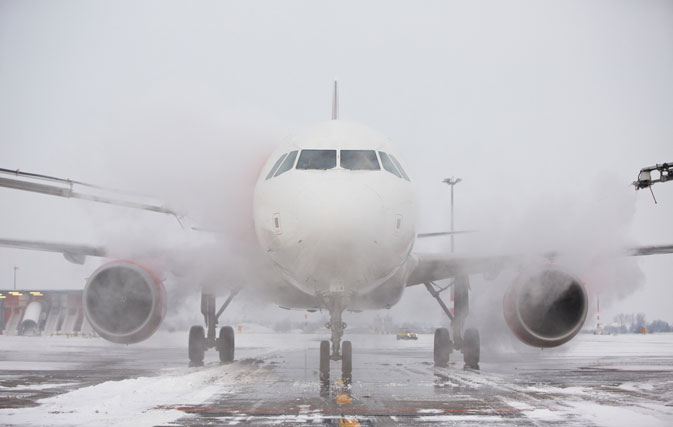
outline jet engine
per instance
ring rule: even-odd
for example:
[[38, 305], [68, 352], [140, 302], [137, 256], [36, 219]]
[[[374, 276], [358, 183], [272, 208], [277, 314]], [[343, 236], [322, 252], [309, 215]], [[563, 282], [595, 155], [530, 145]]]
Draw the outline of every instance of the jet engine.
[[88, 320], [95, 331], [102, 337], [112, 342], [126, 344], [136, 343], [146, 339], [154, 333], [163, 319], [166, 311], [166, 299], [165, 290], [161, 281], [150, 271], [139, 265], [129, 261], [114, 261], [98, 268], [89, 278], [84, 289], [83, 298], [84, 311]]
[[580, 281], [571, 275], [555, 268], [547, 268], [520, 275], [509, 288], [505, 295], [504, 302], [504, 314], [506, 322], [515, 335], [523, 342], [534, 347], [554, 347], [565, 343], [573, 338], [580, 330], [586, 318], [588, 309], [588, 298], [584, 287]]

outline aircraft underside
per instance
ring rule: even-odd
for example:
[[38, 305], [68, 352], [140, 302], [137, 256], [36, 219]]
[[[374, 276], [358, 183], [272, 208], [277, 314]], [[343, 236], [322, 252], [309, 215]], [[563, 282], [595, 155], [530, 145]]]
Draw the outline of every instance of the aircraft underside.
[[[390, 308], [399, 301], [405, 288], [404, 282], [396, 275], [381, 285], [367, 292], [318, 292], [310, 294], [286, 282], [276, 284], [271, 296], [282, 309], [323, 310], [329, 313], [331, 319], [325, 326], [331, 332], [331, 338], [321, 342], [321, 373], [329, 375], [329, 360], [342, 361], [344, 376], [352, 371], [352, 347], [350, 341], [341, 342], [347, 325], [343, 318], [345, 312]], [[216, 327], [219, 318], [238, 291], [232, 291], [218, 310], [216, 306], [216, 294], [202, 292], [201, 311], [204, 317], [206, 329], [200, 326], [193, 326], [190, 331], [189, 344], [190, 365], [199, 365], [203, 363], [204, 354], [207, 349], [214, 348], [220, 353], [220, 360], [224, 362], [232, 361], [234, 341], [232, 328], [228, 326], [221, 328], [218, 339]]]
[[[387, 308], [380, 305], [386, 295], [391, 305], [398, 301], [405, 287], [398, 282], [390, 282], [366, 294], [358, 295], [341, 292], [327, 293], [317, 296], [303, 295], [303, 301], [314, 301], [320, 309], [328, 312], [331, 320], [324, 326], [330, 331], [330, 339], [321, 341], [320, 346], [320, 375], [323, 380], [328, 380], [330, 375], [330, 361], [341, 361], [343, 379], [350, 380], [352, 371], [352, 344], [348, 340], [341, 342], [348, 323], [344, 322], [344, 313], [372, 306], [374, 301], [380, 302], [375, 308]], [[435, 333], [434, 363], [440, 367], [448, 364], [452, 351], [462, 351], [466, 368], [479, 369], [480, 349], [479, 332], [475, 329], [462, 330], [469, 311], [469, 282], [467, 277], [456, 278], [448, 287], [438, 289], [436, 284], [426, 284], [432, 296], [436, 298], [451, 321], [451, 331], [446, 328], [438, 328]], [[189, 352], [190, 366], [202, 366], [205, 353], [208, 349], [214, 348], [219, 352], [220, 361], [225, 363], [233, 361], [235, 342], [233, 328], [226, 326], [220, 328], [218, 337], [217, 325], [219, 317], [229, 305], [239, 291], [232, 291], [221, 306], [217, 307], [215, 294], [202, 293], [201, 311], [204, 317], [205, 327], [197, 325], [190, 328], [189, 341]], [[454, 292], [454, 312], [449, 311], [439, 294], [452, 287]], [[294, 308], [313, 309], [314, 305]]]
[[[89, 279], [83, 295], [84, 312], [95, 331], [110, 341], [127, 344], [141, 341], [154, 333], [163, 318], [165, 311], [165, 292], [161, 283], [150, 271], [130, 261], [116, 261], [99, 268]], [[552, 267], [542, 267], [521, 274], [511, 285], [503, 301], [506, 322], [515, 335], [523, 342], [536, 347], [554, 347], [569, 341], [578, 333], [586, 317], [588, 305], [586, 292], [582, 283], [568, 273]], [[350, 341], [341, 342], [346, 326], [344, 313], [366, 309], [390, 307], [400, 299], [406, 283], [393, 276], [390, 280], [366, 293], [357, 293], [352, 291], [305, 293], [287, 283], [276, 288], [276, 295], [284, 295], [288, 308], [319, 309], [329, 313], [330, 319], [326, 326], [330, 333], [329, 339], [320, 343], [322, 377], [329, 377], [330, 361], [341, 361], [343, 374], [348, 378], [352, 369], [352, 347]], [[478, 369], [480, 356], [479, 332], [475, 329], [463, 329], [469, 313], [469, 276], [461, 275], [453, 278], [448, 285], [442, 287], [432, 281], [423, 282], [431, 297], [435, 298], [452, 323], [450, 328], [439, 328], [435, 331], [434, 362], [438, 365], [446, 365], [453, 350], [462, 352], [466, 367]], [[233, 362], [235, 345], [234, 330], [228, 325], [217, 330], [218, 320], [240, 290], [233, 289], [218, 308], [216, 294], [203, 288], [201, 306], [205, 327], [198, 325], [192, 327], [189, 336], [189, 358], [192, 365], [202, 365], [206, 350], [216, 348], [222, 362]], [[454, 310], [449, 310], [443, 300], [446, 291], [453, 292]]]

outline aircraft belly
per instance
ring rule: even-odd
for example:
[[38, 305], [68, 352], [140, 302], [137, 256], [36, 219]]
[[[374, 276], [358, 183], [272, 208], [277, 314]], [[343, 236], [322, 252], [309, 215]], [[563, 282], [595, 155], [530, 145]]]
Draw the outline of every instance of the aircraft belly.
[[366, 291], [358, 292], [355, 296], [350, 299], [350, 303], [348, 309], [354, 311], [368, 310], [389, 308], [398, 303], [402, 296], [406, 286], [404, 281], [405, 273], [401, 267], [394, 275], [380, 285]]
[[321, 286], [310, 286], [305, 282], [296, 279], [279, 265], [275, 265], [283, 278], [283, 285], [279, 287], [279, 292], [273, 294], [280, 294], [273, 299], [281, 306], [289, 308], [317, 308], [321, 302], [321, 295], [341, 294], [346, 298], [348, 309], [354, 311], [389, 308], [399, 302], [406, 286], [408, 263], [393, 269], [390, 274], [374, 283], [369, 283], [365, 286], [334, 286], [334, 283], [342, 282], [331, 282], [333, 287]]
[[306, 292], [288, 282], [283, 280], [271, 289], [268, 295], [273, 302], [282, 308], [295, 309], [320, 309], [320, 300], [315, 295]]

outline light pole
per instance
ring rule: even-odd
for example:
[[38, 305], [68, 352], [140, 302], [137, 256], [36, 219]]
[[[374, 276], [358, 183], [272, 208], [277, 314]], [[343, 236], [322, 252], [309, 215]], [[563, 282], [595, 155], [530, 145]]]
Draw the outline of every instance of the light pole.
[[14, 273], [14, 290], [16, 290], [16, 272], [19, 268], [16, 266], [13, 267]]
[[452, 176], [452, 177], [444, 179], [443, 182], [451, 186], [451, 205], [450, 226], [450, 230], [452, 234], [450, 235], [451, 239], [451, 252], [454, 252], [454, 233], [453, 235], [454, 229], [454, 186], [463, 180], [460, 178], [456, 178]]

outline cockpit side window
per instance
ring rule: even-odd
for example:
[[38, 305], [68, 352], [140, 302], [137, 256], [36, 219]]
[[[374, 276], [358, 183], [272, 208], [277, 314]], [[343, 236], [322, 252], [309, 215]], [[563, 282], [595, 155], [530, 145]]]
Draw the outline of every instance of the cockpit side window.
[[400, 173], [395, 166], [390, 158], [387, 153], [379, 151], [379, 157], [380, 155], [382, 165], [385, 170], [395, 175], [399, 178], [403, 178], [402, 177]]
[[379, 163], [375, 151], [371, 150], [341, 150], [340, 155], [340, 166], [345, 169], [354, 170], [380, 170]]
[[294, 166], [295, 160], [297, 156], [298, 151], [295, 150], [290, 152], [280, 166], [274, 175], [274, 177], [276, 177], [289, 170]]
[[336, 167], [336, 150], [327, 150], [305, 149], [301, 151], [296, 168], [306, 170], [310, 169], [315, 170], [324, 170]]
[[271, 178], [274, 174], [280, 165], [287, 155], [287, 153], [285, 153], [276, 161], [268, 174], [265, 179], [267, 180]]
[[402, 175], [402, 176], [405, 180], [410, 181], [409, 177], [408, 176], [405, 172], [401, 165], [397, 160], [392, 154], [390, 154], [390, 158], [391, 158], [395, 165]]

